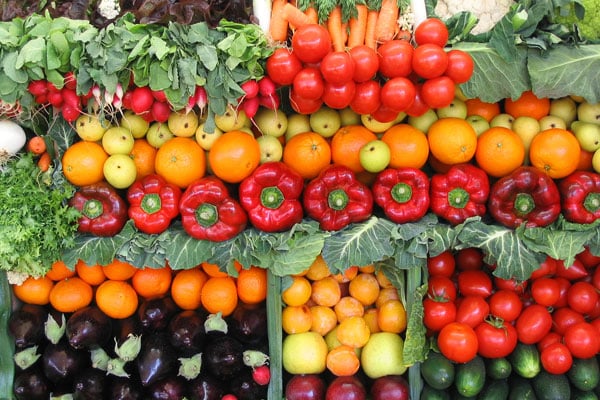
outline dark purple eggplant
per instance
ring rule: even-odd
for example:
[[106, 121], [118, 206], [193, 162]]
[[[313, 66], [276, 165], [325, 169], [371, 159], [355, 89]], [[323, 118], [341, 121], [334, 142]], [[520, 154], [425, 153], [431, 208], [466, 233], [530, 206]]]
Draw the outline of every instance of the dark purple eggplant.
[[46, 308], [39, 305], [25, 304], [12, 313], [9, 319], [9, 331], [14, 339], [14, 343], [17, 348], [24, 348], [41, 344], [45, 339], [44, 328], [44, 324], [47, 320], [48, 312]]
[[139, 400], [143, 398], [143, 391], [137, 380], [121, 377], [112, 377], [109, 381], [108, 394], [107, 398], [113, 400]]
[[118, 344], [121, 345], [128, 337], [131, 334], [138, 336], [142, 334], [142, 326], [138, 316], [134, 314], [128, 318], [113, 320], [113, 331], [112, 336], [116, 339]]
[[230, 383], [231, 387], [231, 393], [236, 396], [238, 400], [246, 400], [267, 399], [267, 391], [268, 385], [260, 385], [253, 380], [252, 375], [251, 368], [246, 368], [235, 376], [232, 379]]
[[143, 329], [147, 331], [156, 331], [163, 330], [167, 327], [170, 320], [176, 313], [180, 311], [170, 295], [161, 298], [147, 299], [143, 300], [139, 306], [137, 314]]
[[167, 330], [171, 345], [184, 355], [190, 356], [201, 351], [203, 347], [205, 338], [204, 317], [198, 312], [194, 310], [185, 310], [176, 314], [170, 321]]
[[106, 372], [95, 368], [90, 367], [77, 374], [78, 375], [74, 378], [73, 387], [73, 396], [74, 400], [94, 400], [103, 398], [106, 385]]
[[49, 343], [45, 348], [42, 358], [42, 365], [44, 373], [49, 380], [54, 383], [61, 383], [72, 382], [76, 375], [81, 371], [88, 367], [90, 363], [90, 357], [88, 352], [74, 349], [66, 340], [62, 340], [55, 344]]
[[220, 400], [226, 393], [222, 382], [210, 374], [202, 373], [196, 378], [187, 382], [187, 397], [191, 400]]
[[13, 384], [13, 392], [17, 400], [45, 400], [49, 398], [51, 390], [51, 384], [46, 377], [40, 368], [33, 367], [25, 370], [16, 372]]
[[256, 305], [249, 305], [242, 303], [238, 303], [238, 305], [232, 314], [228, 317], [229, 333], [242, 342], [248, 344], [255, 344], [266, 340], [267, 336], [267, 318], [266, 305], [263, 303]]
[[94, 304], [74, 312], [68, 319], [66, 325], [66, 335], [71, 346], [76, 349], [91, 349], [100, 347], [109, 340], [112, 332], [112, 320]]
[[152, 384], [148, 389], [148, 395], [145, 397], [154, 400], [182, 400], [185, 396], [185, 387], [186, 383], [184, 379], [180, 377], [171, 375]]
[[140, 380], [142, 386], [147, 387], [164, 378], [172, 374], [176, 374], [178, 363], [176, 352], [170, 343], [166, 333], [162, 332], [157, 332], [153, 334], [142, 335], [142, 343], [141, 350], [137, 358], [137, 368]]
[[220, 379], [228, 379], [240, 372], [245, 367], [243, 363], [243, 355], [244, 347], [240, 341], [230, 336], [222, 336], [211, 339], [204, 348], [203, 359], [203, 367], [206, 367], [209, 372]]

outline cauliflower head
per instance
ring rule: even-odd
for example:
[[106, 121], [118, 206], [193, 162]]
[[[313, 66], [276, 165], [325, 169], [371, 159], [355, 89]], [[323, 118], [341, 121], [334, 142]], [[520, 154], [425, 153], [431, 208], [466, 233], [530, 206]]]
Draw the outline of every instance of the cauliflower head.
[[438, 0], [434, 11], [436, 15], [442, 19], [446, 19], [462, 11], [468, 11], [478, 18], [478, 22], [473, 29], [471, 33], [476, 34], [487, 32], [493, 28], [498, 21], [502, 19], [514, 3], [512, 0]]
[[583, 39], [594, 40], [600, 39], [600, 31], [599, 27], [600, 23], [600, 2], [597, 0], [582, 0], [581, 4], [582, 4], [585, 10], [583, 18], [579, 20], [575, 12], [575, 8], [573, 4], [570, 5], [568, 15], [560, 15], [558, 11], [556, 13], [556, 17], [554, 18], [554, 22], [563, 24], [572, 29], [573, 25], [576, 25]]

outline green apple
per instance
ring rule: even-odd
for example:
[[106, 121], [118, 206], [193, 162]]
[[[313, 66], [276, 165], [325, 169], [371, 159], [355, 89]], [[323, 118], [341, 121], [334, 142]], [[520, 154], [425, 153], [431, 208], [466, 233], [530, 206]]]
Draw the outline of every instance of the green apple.
[[576, 119], [577, 115], [577, 104], [572, 98], [567, 96], [568, 97], [564, 97], [551, 100], [550, 105], [549, 115], [558, 117], [562, 119], [567, 127]]
[[561, 117], [554, 115], [549, 114], [539, 119], [540, 131], [556, 128], [567, 129], [568, 125], [566, 123]]
[[402, 375], [407, 369], [403, 361], [403, 350], [404, 342], [400, 335], [390, 332], [376, 332], [371, 335], [366, 345], [363, 347], [361, 355], [361, 366], [364, 372], [369, 378], [374, 379], [388, 375]]
[[479, 115], [471, 115], [465, 118], [465, 120], [470, 124], [477, 134], [478, 136], [490, 128], [490, 125], [488, 121], [483, 117]]
[[393, 122], [395, 126], [397, 124], [403, 123], [407, 116], [408, 115], [404, 112], [399, 112]]
[[462, 100], [455, 97], [448, 106], [436, 109], [436, 112], [439, 118], [446, 118], [450, 117], [464, 119], [467, 117], [467, 108], [466, 103]]
[[282, 110], [260, 107], [254, 117], [254, 122], [260, 132], [264, 135], [269, 135], [277, 137], [282, 136], [286, 133], [288, 122], [286, 114]]
[[339, 110], [339, 112], [341, 120], [341, 126], [359, 125], [361, 123], [360, 118], [360, 114], [357, 113], [349, 107], [346, 107], [346, 108]]
[[528, 155], [530, 146], [533, 139], [540, 131], [540, 126], [538, 120], [532, 117], [526, 116], [518, 116], [514, 121], [511, 128], [521, 139], [523, 143], [525, 150], [525, 158], [524, 163], [527, 164], [529, 163], [529, 159]]
[[388, 166], [391, 159], [391, 152], [389, 146], [381, 140], [377, 139], [369, 142], [362, 146], [359, 152], [359, 158], [361, 166], [368, 172], [375, 173], [382, 171]]
[[590, 152], [594, 152], [600, 148], [600, 126], [594, 123], [583, 121], [574, 121], [571, 125], [571, 129], [578, 141], [582, 149]]
[[143, 138], [146, 135], [150, 125], [148, 121], [147, 121], [140, 115], [135, 114], [132, 110], [128, 110], [124, 112], [124, 113], [120, 121], [120, 126], [124, 127], [130, 131], [135, 139]]
[[167, 123], [169, 129], [175, 136], [184, 137], [190, 137], [194, 136], [197, 128], [199, 124], [199, 120], [197, 115], [192, 109], [188, 112], [183, 111], [173, 112], [169, 115]]
[[128, 154], [115, 154], [108, 157], [103, 166], [104, 177], [110, 185], [117, 189], [125, 189], [135, 182], [137, 174], [135, 162]]
[[297, 134], [311, 131], [310, 120], [309, 115], [296, 113], [294, 113], [288, 116], [288, 124], [287, 129], [285, 135], [286, 141], [290, 139]]
[[153, 122], [150, 126], [146, 135], [146, 139], [152, 146], [156, 148], [160, 148], [164, 143], [174, 137], [173, 133], [169, 129], [167, 124], [162, 123], [158, 122]]
[[103, 123], [97, 115], [91, 115], [83, 114], [78, 117], [75, 123], [75, 128], [76, 132], [81, 139], [85, 141], [90, 141], [95, 142], [101, 140], [104, 134], [109, 127], [109, 123], [105, 122]]
[[215, 115], [215, 124], [221, 131], [226, 132], [237, 130], [241, 129], [242, 127], [247, 126], [248, 118], [243, 110], [237, 111], [234, 107], [230, 105], [223, 114]]
[[275, 161], [281, 161], [283, 154], [283, 147], [280, 141], [277, 137], [270, 135], [262, 135], [256, 139], [259, 145], [260, 151], [260, 163]]
[[382, 122], [377, 120], [371, 115], [361, 115], [361, 121], [362, 125], [371, 131], [375, 133], [383, 133], [394, 125], [395, 121], [386, 122]]
[[334, 135], [340, 128], [342, 124], [340, 113], [336, 110], [324, 106], [310, 115], [309, 119], [311, 130], [326, 138]]
[[591, 103], [584, 101], [577, 106], [577, 119], [581, 121], [589, 122], [593, 123], [600, 124], [600, 103]]
[[512, 129], [512, 125], [514, 121], [514, 117], [513, 117], [509, 114], [505, 113], [501, 113], [496, 115], [490, 120], [490, 127], [494, 127], [498, 126], [507, 128]]
[[108, 155], [118, 154], [130, 154], [134, 145], [134, 138], [132, 134], [128, 129], [121, 127], [111, 127], [106, 131], [102, 137], [102, 146]]
[[426, 112], [419, 116], [408, 116], [408, 124], [420, 130], [425, 133], [427, 133], [430, 127], [434, 122], [438, 120], [437, 113], [432, 109], [428, 109]]
[[219, 128], [215, 127], [213, 132], [207, 132], [204, 130], [205, 124], [201, 123], [196, 130], [195, 137], [196, 141], [203, 149], [207, 151], [211, 149], [214, 143], [223, 133]]

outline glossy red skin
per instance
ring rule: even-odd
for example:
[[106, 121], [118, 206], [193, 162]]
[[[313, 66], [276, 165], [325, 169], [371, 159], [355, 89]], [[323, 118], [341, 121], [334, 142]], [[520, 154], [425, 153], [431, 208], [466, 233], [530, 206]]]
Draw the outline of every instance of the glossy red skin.
[[410, 391], [408, 383], [405, 378], [399, 375], [390, 375], [375, 379], [370, 388], [371, 400], [387, 400], [391, 399], [398, 400], [409, 400], [410, 396]]
[[560, 296], [560, 286], [558, 282], [553, 278], [547, 277], [541, 277], [543, 278], [536, 279], [531, 282], [530, 289], [531, 294], [533, 298], [536, 303], [545, 306], [552, 306], [559, 300]]
[[498, 358], [507, 356], [515, 349], [517, 342], [517, 332], [513, 325], [508, 322], [504, 322], [500, 325], [496, 326], [486, 321], [484, 321], [474, 329], [478, 339], [478, 351], [479, 355], [489, 358]]
[[435, 78], [441, 76], [446, 71], [448, 64], [448, 57], [443, 48], [435, 44], [429, 43], [417, 46], [413, 52], [412, 65], [413, 71], [422, 78], [427, 79]]
[[336, 109], [342, 109], [349, 106], [354, 96], [356, 88], [356, 84], [352, 80], [342, 84], [334, 84], [326, 82], [324, 88], [322, 99], [325, 104], [331, 108]]
[[600, 263], [600, 256], [595, 255], [590, 251], [589, 247], [585, 246], [583, 251], [577, 254], [576, 257], [579, 261], [581, 261], [586, 269], [596, 268]]
[[492, 294], [492, 280], [489, 274], [482, 270], [466, 270], [468, 271], [463, 271], [458, 274], [458, 290], [462, 296], [477, 295], [486, 298]]
[[350, 55], [354, 61], [355, 68], [354, 69], [353, 80], [358, 83], [370, 80], [375, 76], [379, 68], [379, 60], [375, 50], [365, 45], [352, 47], [349, 52]]
[[534, 344], [541, 340], [552, 328], [552, 317], [546, 307], [537, 304], [533, 304], [523, 309], [523, 310], [516, 322], [515, 328], [516, 326], [519, 341], [525, 344]]
[[460, 249], [455, 253], [456, 268], [461, 271], [468, 270], [480, 270], [483, 266], [483, 255], [482, 251], [476, 248], [470, 247], [468, 248]]
[[437, 18], [427, 18], [416, 27], [414, 34], [415, 41], [419, 46], [428, 43], [432, 43], [442, 47], [446, 45], [449, 35], [448, 30], [444, 22]]
[[412, 60], [414, 49], [409, 41], [396, 39], [384, 43], [379, 46], [377, 51], [379, 58], [379, 73], [388, 78], [399, 77], [408, 77], [412, 71]]
[[600, 348], [600, 337], [595, 326], [587, 322], [580, 322], [568, 328], [564, 335], [564, 342], [574, 357], [579, 358], [589, 358], [595, 356]]
[[296, 29], [292, 37], [292, 47], [295, 53], [302, 62], [309, 63], [315, 63], [321, 61], [331, 50], [331, 38], [326, 28], [321, 25], [315, 24], [307, 24]]
[[568, 290], [567, 295], [567, 301], [570, 308], [579, 313], [586, 314], [593, 311], [599, 298], [596, 288], [590, 283], [581, 281], [572, 284]]
[[573, 363], [573, 358], [569, 349], [565, 344], [558, 342], [547, 345], [540, 353], [540, 358], [543, 368], [548, 372], [552, 374], [565, 374], [571, 367]]
[[448, 106], [454, 98], [455, 88], [455, 83], [448, 77], [442, 75], [425, 81], [422, 86], [421, 95], [425, 103], [432, 108], [442, 108]]
[[551, 331], [540, 341], [536, 344], [537, 347], [540, 352], [546, 347], [551, 344], [554, 343], [562, 342], [562, 335], [561, 335], [556, 332]]
[[381, 89], [381, 103], [385, 106], [397, 112], [402, 112], [409, 108], [414, 101], [416, 94], [416, 89], [412, 81], [404, 77], [394, 77], [385, 82]]
[[374, 80], [369, 80], [361, 83], [357, 83], [355, 87], [355, 93], [351, 102], [350, 103], [350, 107], [357, 113], [363, 115], [371, 114], [379, 108], [381, 104], [380, 96], [381, 88], [379, 83]]
[[457, 85], [468, 81], [472, 76], [474, 69], [474, 62], [471, 56], [467, 53], [458, 49], [454, 49], [447, 52], [448, 64], [444, 74], [452, 79]]
[[455, 258], [451, 251], [447, 250], [435, 256], [429, 257], [427, 259], [427, 267], [429, 276], [444, 276], [450, 278], [454, 274], [456, 267], [456, 263]]
[[348, 52], [337, 51], [328, 53], [320, 62], [320, 70], [324, 80], [334, 84], [343, 84], [353, 79], [355, 64], [351, 56]]
[[365, 400], [367, 395], [365, 386], [357, 376], [340, 376], [333, 379], [330, 383], [326, 391], [325, 400]]
[[509, 279], [505, 279], [494, 276], [493, 278], [494, 286], [497, 290], [507, 290], [512, 291], [518, 294], [523, 294], [528, 286], [528, 280], [522, 281], [518, 281], [513, 278]]
[[455, 321], [457, 311], [455, 303], [451, 301], [437, 301], [429, 297], [424, 299], [423, 304], [424, 309], [423, 324], [431, 331], [436, 332], [442, 329], [446, 325]]
[[298, 73], [294, 78], [292, 85], [292, 90], [299, 96], [305, 99], [315, 100], [321, 98], [324, 90], [324, 82], [320, 72], [317, 68], [311, 67], [306, 67], [301, 70]]
[[457, 291], [456, 287], [454, 283], [450, 278], [443, 276], [434, 276], [429, 278], [428, 285], [428, 295], [432, 297], [439, 298], [445, 298], [450, 301], [454, 301], [457, 295]]
[[523, 307], [520, 296], [516, 292], [509, 290], [498, 290], [492, 294], [488, 300], [490, 311], [491, 314], [508, 322], [516, 321], [521, 312]]
[[551, 276], [556, 273], [557, 265], [557, 261], [551, 257], [547, 256], [545, 260], [541, 263], [537, 269], [532, 272], [530, 279], [536, 279], [543, 276]]
[[465, 324], [458, 322], [454, 322], [447, 325], [439, 332], [437, 342], [441, 353], [449, 359], [458, 363], [464, 363], [470, 361], [477, 355], [478, 345], [478, 341], [477, 336], [473, 328]]
[[277, 48], [274, 52], [266, 61], [266, 71], [270, 78], [276, 83], [280, 85], [288, 85], [292, 84], [294, 78], [302, 68], [302, 63], [294, 53], [284, 48]]
[[462, 297], [457, 300], [457, 311], [455, 321], [462, 323], [474, 328], [484, 321], [490, 311], [489, 304], [483, 297], [475, 295]]
[[564, 307], [568, 305], [567, 294], [569, 289], [571, 285], [571, 281], [565, 278], [561, 277], [556, 277], [554, 278], [559, 285], [559, 296], [558, 300], [554, 303], [553, 307], [556, 308]]
[[317, 375], [295, 375], [287, 382], [285, 389], [285, 398], [288, 400], [324, 400], [325, 398], [326, 385], [322, 378]]
[[314, 99], [306, 99], [302, 97], [297, 95], [292, 89], [290, 92], [290, 103], [293, 109], [297, 112], [301, 114], [311, 114], [315, 112], [320, 109], [323, 103], [322, 98]]
[[418, 82], [415, 86], [416, 91], [414, 100], [412, 104], [405, 111], [406, 114], [410, 116], [421, 116], [431, 108], [423, 101], [421, 93], [422, 84]]
[[586, 321], [583, 315], [575, 311], [568, 307], [563, 307], [554, 310], [552, 314], [553, 326], [552, 331], [553, 331], [563, 336], [569, 328], [577, 323]]
[[570, 266], [566, 266], [562, 260], [557, 260], [556, 275], [566, 278], [572, 281], [577, 280], [584, 278], [588, 276], [589, 272], [584, 266], [582, 262], [577, 259], [575, 259], [574, 263]]

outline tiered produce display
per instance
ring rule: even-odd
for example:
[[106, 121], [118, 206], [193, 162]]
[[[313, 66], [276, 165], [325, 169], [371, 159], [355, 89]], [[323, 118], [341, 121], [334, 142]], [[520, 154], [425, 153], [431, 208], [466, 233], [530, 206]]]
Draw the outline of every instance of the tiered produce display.
[[598, 398], [600, 303], [600, 137], [598, 85], [594, 80], [596, 44], [587, 24], [594, 7], [586, 2], [515, 2], [486, 27], [473, 28], [483, 14], [465, 11], [441, 15], [445, 4], [393, 1], [290, 2], [233, 2], [93, 4], [83, 15], [78, 8], [40, 5], [38, 14], [11, 4], [0, 27], [1, 171], [3, 213], [0, 219], [1, 320], [8, 333], [0, 335], [0, 399], [303, 399]]

